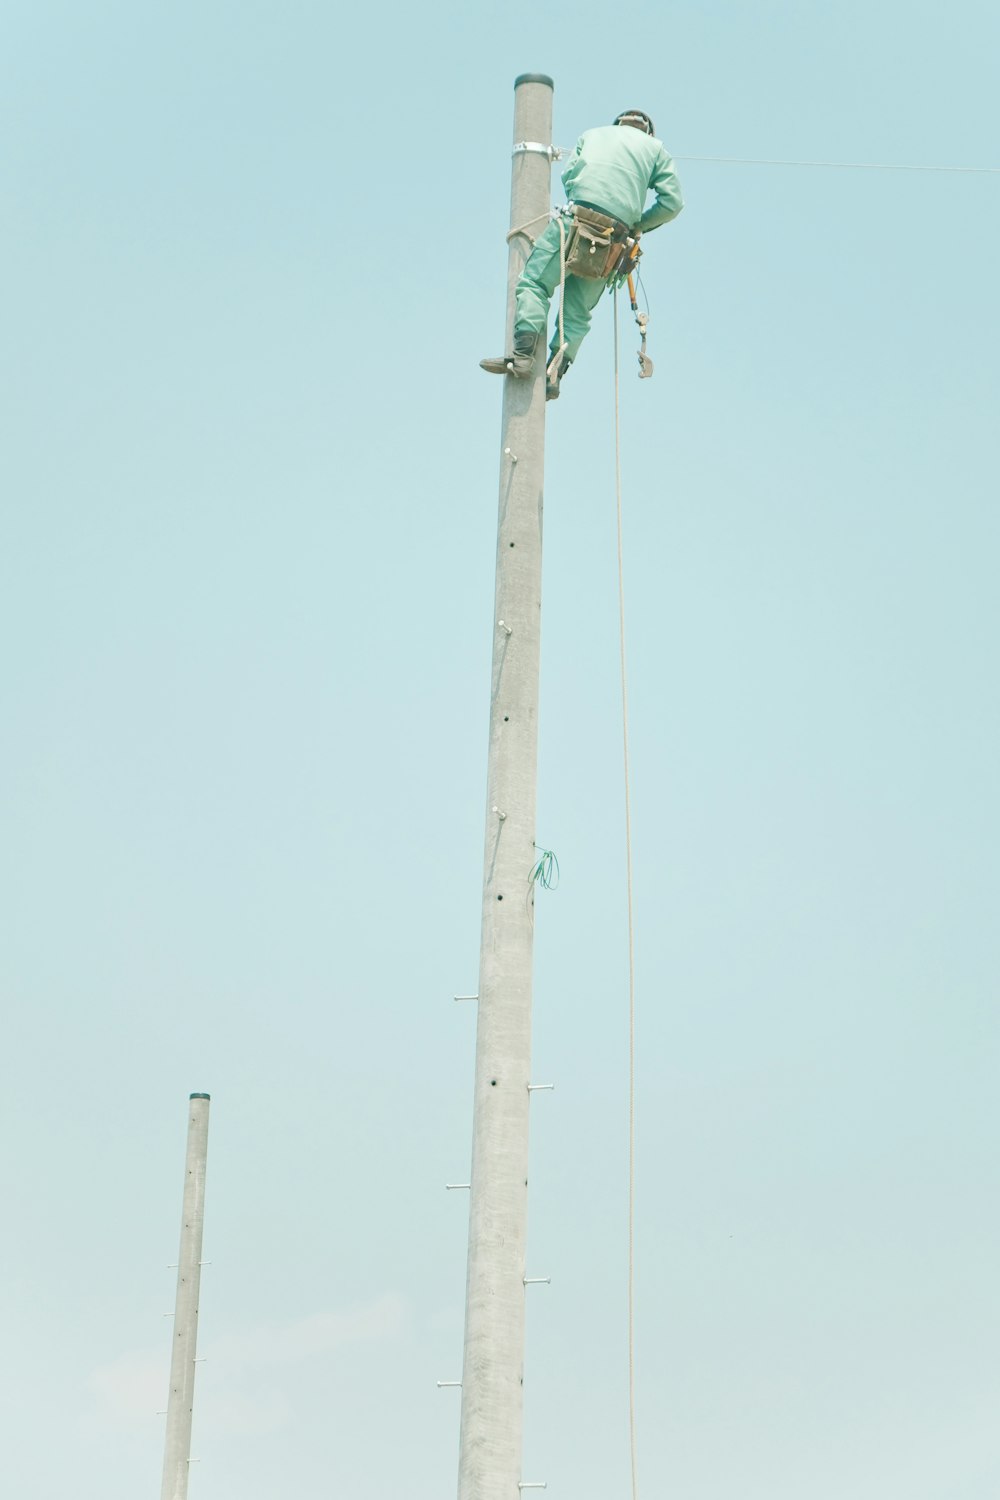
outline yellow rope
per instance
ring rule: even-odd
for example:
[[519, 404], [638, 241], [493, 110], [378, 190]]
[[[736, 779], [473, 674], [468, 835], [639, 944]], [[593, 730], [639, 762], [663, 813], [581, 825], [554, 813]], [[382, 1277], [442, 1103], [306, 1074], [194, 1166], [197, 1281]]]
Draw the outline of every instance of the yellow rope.
[[636, 1139], [636, 1017], [635, 956], [628, 707], [625, 636], [619, 364], [618, 288], [613, 293], [614, 318], [614, 414], [620, 657], [623, 727], [629, 982], [628, 989], [628, 1275], [627, 1279], [628, 1409], [632, 1500], [638, 1500], [635, 1376], [635, 1261]]

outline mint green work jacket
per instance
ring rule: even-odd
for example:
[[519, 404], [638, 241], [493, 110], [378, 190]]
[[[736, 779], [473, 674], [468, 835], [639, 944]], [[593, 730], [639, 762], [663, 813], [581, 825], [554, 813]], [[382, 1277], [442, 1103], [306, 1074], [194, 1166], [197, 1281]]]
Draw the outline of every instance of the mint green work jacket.
[[[673, 162], [660, 141], [633, 127], [608, 125], [585, 131], [561, 175], [568, 200], [588, 204], [618, 219], [632, 228], [646, 232], [672, 220], [682, 211], [683, 201]], [[646, 208], [649, 192], [655, 193], [655, 201]]]

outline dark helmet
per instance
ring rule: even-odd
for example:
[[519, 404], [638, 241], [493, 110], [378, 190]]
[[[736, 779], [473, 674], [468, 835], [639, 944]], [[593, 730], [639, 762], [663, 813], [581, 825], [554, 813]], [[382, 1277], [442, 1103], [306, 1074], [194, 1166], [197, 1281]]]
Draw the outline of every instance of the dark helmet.
[[651, 136], [655, 136], [655, 130], [652, 121], [648, 115], [639, 110], [629, 110], [617, 116], [614, 121], [614, 125], [628, 125], [641, 130]]

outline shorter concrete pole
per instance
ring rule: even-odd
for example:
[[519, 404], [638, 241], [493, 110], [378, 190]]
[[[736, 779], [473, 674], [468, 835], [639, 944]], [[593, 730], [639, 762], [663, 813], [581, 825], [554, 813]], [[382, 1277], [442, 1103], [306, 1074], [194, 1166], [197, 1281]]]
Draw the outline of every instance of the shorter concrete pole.
[[185, 1177], [168, 1405], [161, 1500], [187, 1500], [189, 1474], [203, 1229], [210, 1095], [198, 1093], [190, 1095]]

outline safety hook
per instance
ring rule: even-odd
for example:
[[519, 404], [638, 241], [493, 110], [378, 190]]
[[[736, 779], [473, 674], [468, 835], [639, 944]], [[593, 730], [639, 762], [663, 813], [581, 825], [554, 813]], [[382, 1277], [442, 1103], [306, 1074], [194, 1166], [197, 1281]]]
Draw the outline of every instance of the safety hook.
[[641, 346], [637, 356], [639, 365], [639, 379], [651, 378], [653, 372], [653, 363], [646, 353], [648, 314], [638, 310], [634, 278], [631, 273], [627, 277], [631, 308], [640, 332], [641, 340]]

